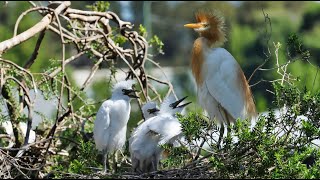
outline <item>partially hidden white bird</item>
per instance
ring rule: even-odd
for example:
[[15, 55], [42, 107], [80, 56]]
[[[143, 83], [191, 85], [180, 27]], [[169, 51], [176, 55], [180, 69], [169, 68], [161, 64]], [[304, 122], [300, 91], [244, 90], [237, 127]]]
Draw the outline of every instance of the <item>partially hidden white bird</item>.
[[146, 121], [139, 125], [132, 134], [129, 140], [129, 149], [131, 157], [132, 166], [133, 172], [144, 173], [146, 172], [157, 171], [159, 162], [162, 157], [163, 150], [159, 145], [168, 144], [173, 144], [181, 136], [182, 132], [181, 125], [179, 121], [175, 115], [178, 111], [180, 114], [185, 106], [191, 103], [191, 102], [178, 106], [186, 97], [181, 99], [177, 101], [173, 96], [168, 96], [163, 102], [160, 107], [160, 111], [159, 112], [154, 102], [150, 102], [146, 103], [142, 108], [144, 116], [149, 118]]
[[[130, 102], [131, 98], [139, 98], [135, 94], [135, 90], [131, 88], [134, 83], [134, 80], [128, 80], [126, 81], [120, 81], [114, 85], [111, 98], [103, 102], [97, 113], [96, 118], [94, 122], [94, 128], [93, 135], [96, 146], [97, 149], [103, 153], [104, 173], [106, 173], [108, 167], [110, 170], [108, 159], [108, 154], [112, 153], [122, 149], [125, 143], [126, 139], [126, 135], [127, 125], [130, 115], [131, 107]], [[114, 170], [116, 170], [116, 163], [114, 159]]]
[[[254, 100], [247, 80], [240, 66], [233, 56], [225, 49], [218, 47], [226, 41], [224, 26], [224, 19], [216, 11], [200, 11], [195, 14], [197, 23], [185, 24], [185, 27], [194, 29], [195, 31], [199, 33], [200, 37], [195, 40], [193, 46], [191, 62], [192, 72], [196, 82], [197, 88], [197, 96], [198, 102], [203, 109], [206, 110], [211, 119], [215, 119], [221, 124], [220, 137], [224, 135], [224, 123], [230, 124], [235, 122], [236, 118], [247, 119], [251, 119], [256, 116], [256, 110]], [[218, 144], [219, 145], [221, 137]]]
[[[14, 146], [14, 140], [13, 140], [15, 136], [14, 137], [13, 127], [11, 121], [5, 121], [1, 123], [1, 125], [4, 129], [6, 133], [10, 136], [10, 139], [8, 147], [10, 148]], [[18, 126], [20, 129], [22, 133], [24, 139], [26, 137], [27, 129], [27, 124], [24, 122], [19, 122]], [[30, 145], [30, 143], [34, 143], [36, 139], [36, 133], [31, 128], [30, 130], [28, 142]], [[26, 150], [21, 150], [17, 153], [16, 157], [21, 157], [25, 151]]]

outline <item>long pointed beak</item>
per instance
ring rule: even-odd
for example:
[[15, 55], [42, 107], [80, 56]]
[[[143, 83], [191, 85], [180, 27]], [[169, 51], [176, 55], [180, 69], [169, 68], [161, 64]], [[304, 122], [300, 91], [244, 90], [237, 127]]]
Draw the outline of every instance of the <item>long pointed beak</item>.
[[177, 107], [179, 103], [183, 101], [183, 100], [187, 98], [187, 96], [183, 98], [178, 100], [175, 102], [169, 105], [169, 106], [173, 108], [173, 109]]
[[137, 96], [133, 93], [132, 93], [128, 95], [129, 97], [134, 98], [139, 98], [141, 97]]
[[185, 96], [185, 97], [179, 100], [178, 100], [175, 102], [171, 104], [170, 103], [170, 107], [174, 108], [172, 109], [183, 107], [191, 103], [191, 102], [178, 106], [181, 102], [187, 98], [189, 96]]
[[195, 29], [197, 28], [201, 28], [202, 26], [202, 24], [198, 23], [191, 23], [189, 24], [185, 24], [184, 27]]
[[133, 90], [133, 89], [128, 90], [124, 89], [123, 91], [125, 96], [126, 95], [132, 98], [140, 98], [134, 94], [136, 93], [134, 92], [137, 92], [137, 90]]
[[189, 102], [187, 103], [186, 103], [177, 107], [178, 108], [182, 108], [192, 103], [193, 102]]

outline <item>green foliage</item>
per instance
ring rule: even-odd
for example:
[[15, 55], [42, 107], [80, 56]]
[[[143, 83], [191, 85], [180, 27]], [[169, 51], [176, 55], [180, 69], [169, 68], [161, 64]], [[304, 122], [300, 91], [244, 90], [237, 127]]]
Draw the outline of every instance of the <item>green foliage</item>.
[[93, 11], [101, 12], [105, 12], [109, 9], [110, 5], [111, 4], [107, 1], [97, 1], [92, 5], [86, 5], [86, 9], [87, 8]]
[[83, 140], [80, 140], [79, 147], [77, 147], [77, 151], [75, 155], [71, 157], [69, 161], [67, 162], [63, 161], [62, 157], [61, 156], [57, 156], [55, 157], [57, 164], [53, 166], [51, 170], [55, 172], [55, 178], [60, 178], [64, 176], [60, 176], [61, 173], [65, 173], [86, 174], [90, 174], [94, 172], [96, 172], [89, 168], [90, 167], [99, 167], [99, 163], [96, 159], [97, 155], [98, 157], [98, 152], [93, 141], [84, 142]]
[[[161, 54], [164, 54], [163, 50], [164, 44], [160, 38], [156, 35], [155, 35], [150, 39], [149, 38], [148, 43], [151, 48], [153, 48], [153, 47], [157, 50], [155, 51]], [[139, 26], [139, 34], [145, 38], [147, 39], [148, 35], [147, 30], [141, 23]]]
[[126, 41], [127, 43], [127, 40], [124, 36], [120, 35], [116, 35], [115, 37], [114, 35], [114, 40], [117, 44], [118, 42], [118, 45], [123, 45]]
[[163, 54], [164, 54], [163, 49], [164, 44], [163, 43], [159, 38], [157, 35], [155, 35], [150, 39], [149, 43], [151, 46], [151, 47], [155, 46], [158, 53]]
[[293, 35], [290, 35], [287, 42], [288, 46], [288, 50], [289, 56], [293, 57], [293, 58], [297, 56], [301, 56], [302, 60], [306, 60], [306, 61], [310, 59], [310, 52], [304, 48], [301, 41], [297, 35], [295, 34], [291, 34]]
[[190, 142], [194, 140], [198, 140], [201, 137], [203, 130], [210, 128], [210, 126], [208, 126], [208, 121], [200, 114], [192, 112], [191, 112], [186, 116], [182, 116], [181, 114], [177, 114], [177, 116], [179, 120], [181, 123], [182, 128], [184, 131], [184, 135], [187, 139]]
[[308, 4], [307, 8], [306, 9], [305, 14], [303, 16], [302, 23], [300, 27], [300, 31], [308, 31], [312, 30], [313, 26], [319, 23], [320, 13], [320, 5], [318, 3], [314, 3], [312, 4]]
[[139, 35], [140, 35], [146, 38], [147, 34], [147, 31], [145, 27], [141, 24], [139, 26]]
[[[223, 146], [219, 149], [213, 148], [209, 151], [202, 151], [201, 154], [208, 157], [211, 174], [216, 178], [279, 178], [283, 179], [288, 178], [319, 178], [320, 153], [319, 149], [312, 144], [314, 140], [320, 140], [320, 109], [320, 92], [318, 89], [314, 94], [306, 88], [301, 90], [295, 85], [274, 83], [273, 86], [275, 92], [273, 103], [279, 108], [281, 108], [279, 112], [269, 109], [268, 114], [259, 116], [254, 125], [245, 120], [238, 119], [232, 127], [229, 135], [223, 138]], [[191, 144], [200, 139], [204, 139], [209, 143], [213, 143], [208, 147], [216, 147], [216, 142], [212, 141], [213, 138], [202, 132], [209, 131], [210, 128], [206, 127], [206, 123], [204, 119], [193, 113], [189, 113], [188, 115], [184, 116], [177, 114], [182, 125], [183, 132], [187, 140]], [[164, 167], [183, 167], [186, 163], [191, 161], [192, 157], [187, 155], [195, 153], [188, 148], [174, 156], [169, 156], [166, 160], [162, 160]], [[172, 151], [172, 147], [168, 146], [163, 148], [168, 149]], [[177, 151], [182, 151], [176, 147]], [[181, 158], [182, 154], [185, 157]], [[184, 148], [184, 146], [178, 148]]]
[[168, 157], [161, 161], [162, 167], [164, 169], [170, 169], [181, 166], [181, 165], [185, 165], [187, 159], [191, 159], [190, 154], [186, 146], [181, 146], [173, 148], [172, 145], [168, 145], [166, 144], [161, 146], [166, 154], [169, 154]]

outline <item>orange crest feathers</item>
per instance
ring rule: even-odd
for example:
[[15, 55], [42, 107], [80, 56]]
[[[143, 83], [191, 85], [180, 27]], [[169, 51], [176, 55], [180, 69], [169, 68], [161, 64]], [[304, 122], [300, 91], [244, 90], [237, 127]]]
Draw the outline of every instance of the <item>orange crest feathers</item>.
[[219, 45], [224, 43], [226, 41], [225, 32], [225, 22], [223, 17], [219, 11], [215, 10], [201, 10], [195, 13], [196, 20], [198, 21], [198, 23], [202, 22], [203, 23], [205, 22], [210, 24], [211, 28], [209, 33], [201, 33], [202, 36], [206, 37], [212, 41], [215, 45]]
[[196, 19], [199, 22], [208, 22], [212, 23], [211, 22], [215, 24], [219, 24], [220, 26], [224, 26], [224, 19], [220, 12], [216, 10], [199, 10], [199, 11], [195, 13]]

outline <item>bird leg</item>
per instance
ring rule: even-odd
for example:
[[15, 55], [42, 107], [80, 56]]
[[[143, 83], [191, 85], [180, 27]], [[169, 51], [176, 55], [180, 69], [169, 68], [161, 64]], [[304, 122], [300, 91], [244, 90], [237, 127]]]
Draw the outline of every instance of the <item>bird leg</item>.
[[227, 137], [230, 137], [231, 135], [231, 126], [230, 121], [227, 121]]
[[220, 134], [217, 144], [217, 148], [220, 149], [220, 145], [222, 138], [224, 134], [224, 123], [222, 122], [221, 121]]
[[140, 162], [133, 154], [131, 158], [132, 166], [132, 171], [134, 172], [138, 172], [138, 170]]
[[123, 154], [122, 150], [121, 149], [119, 150], [122, 157], [121, 159], [121, 163], [124, 159], [125, 163], [126, 163], [130, 165], [131, 165], [132, 161], [131, 164], [127, 157]]
[[103, 159], [104, 169], [103, 173], [107, 173], [107, 169], [110, 169], [110, 167], [108, 159], [108, 155], [109, 154], [105, 153], [105, 151], [103, 151]]
[[117, 159], [118, 155], [117, 157], [117, 151], [115, 151], [113, 155], [113, 170], [116, 174], [117, 170], [117, 161], [118, 157]]
[[151, 162], [152, 162], [152, 171], [157, 171], [158, 167], [157, 155], [155, 154], [153, 154]]
[[230, 132], [231, 134], [231, 129], [230, 118], [229, 120], [228, 115], [225, 109], [223, 111], [226, 118], [227, 126], [227, 137], [230, 137], [231, 136]]

